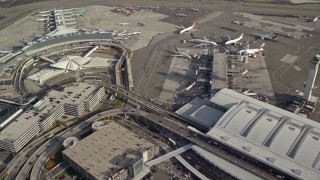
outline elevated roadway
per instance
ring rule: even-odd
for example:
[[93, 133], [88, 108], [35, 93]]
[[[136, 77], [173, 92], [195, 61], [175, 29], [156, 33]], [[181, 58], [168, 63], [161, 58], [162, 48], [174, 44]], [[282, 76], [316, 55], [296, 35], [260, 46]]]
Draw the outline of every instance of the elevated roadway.
[[192, 145], [193, 144], [189, 144], [187, 145], [186, 145], [182, 147], [168, 153], [155, 159], [150, 161], [146, 163], [145, 164], [150, 167], [160, 163], [167, 160], [184, 152], [190, 149]]
[[[210, 144], [205, 140], [199, 137], [194, 137], [191, 132], [186, 129], [187, 125], [179, 123], [173, 120], [169, 120], [166, 118], [153, 114], [147, 113], [143, 111], [137, 110], [118, 109], [102, 112], [75, 126], [65, 131], [62, 136], [63, 139], [74, 135], [80, 132], [89, 126], [94, 122], [104, 118], [111, 115], [128, 114], [140, 116], [145, 118], [149, 122], [153, 123], [157, 127], [165, 128], [173, 133], [178, 135], [190, 141], [191, 143], [196, 144], [200, 147], [217, 156], [229, 162], [234, 164], [243, 169], [263, 179], [275, 179], [275, 177], [268, 173], [258, 168], [253, 164], [251, 164], [244, 160], [236, 157], [230, 154], [218, 147]], [[37, 169], [32, 170], [30, 179], [37, 179], [41, 171], [40, 167], [42, 167], [43, 160], [39, 160], [34, 167]], [[47, 154], [47, 158], [49, 158], [49, 154]], [[29, 161], [25, 164], [28, 165]], [[41, 154], [36, 155], [40, 156]], [[25, 173], [26, 172], [20, 172]]]
[[205, 176], [193, 167], [179, 155], [176, 155], [175, 158], [184, 166], [191, 172], [200, 179], [203, 180], [211, 180]]
[[86, 57], [90, 56], [93, 52], [99, 48], [99, 46], [96, 46], [89, 51], [89, 52], [84, 55], [84, 57]]
[[[175, 113], [168, 110], [164, 109], [158, 105], [153, 103], [137, 94], [136, 94], [116, 85], [107, 83], [97, 83], [104, 86], [108, 90], [123, 96], [132, 101], [136, 102], [140, 105], [145, 107], [161, 115], [165, 117], [163, 117], [156, 115], [140, 111], [125, 112], [124, 110], [116, 110], [112, 112], [115, 114], [119, 114], [124, 113], [142, 116], [152, 122], [156, 125], [166, 129], [182, 137], [187, 139], [191, 142], [212, 153], [234, 164], [236, 164], [240, 167], [264, 179], [273, 179], [274, 177], [270, 174], [257, 168], [253, 165], [242, 159], [227, 154], [226, 152], [215, 146], [210, 145], [208, 142], [198, 137], [193, 137], [191, 133], [186, 129], [187, 124], [191, 125], [199, 129], [208, 130], [206, 127], [200, 127], [199, 125], [192, 123], [183, 117]], [[110, 115], [113, 114], [109, 112], [105, 112], [106, 114], [100, 112], [99, 116], [95, 116], [91, 119], [82, 123], [74, 128], [69, 129], [68, 132], [72, 135], [79, 132], [90, 125], [95, 121], [102, 118], [106, 115]], [[20, 172], [24, 175], [27, 174], [24, 172]], [[34, 174], [32, 178], [36, 178]]]

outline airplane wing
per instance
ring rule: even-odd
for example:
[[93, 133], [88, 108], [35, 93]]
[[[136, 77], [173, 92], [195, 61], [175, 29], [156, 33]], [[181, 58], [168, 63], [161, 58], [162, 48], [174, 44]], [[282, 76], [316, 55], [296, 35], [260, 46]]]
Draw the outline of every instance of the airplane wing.
[[181, 25], [182, 28], [185, 29], [187, 29], [185, 27]]
[[205, 40], [207, 40], [209, 39], [205, 37], [207, 36], [203, 36], [204, 41]]
[[199, 43], [201, 44], [197, 44], [192, 47], [199, 47], [208, 46], [208, 44], [204, 43]]

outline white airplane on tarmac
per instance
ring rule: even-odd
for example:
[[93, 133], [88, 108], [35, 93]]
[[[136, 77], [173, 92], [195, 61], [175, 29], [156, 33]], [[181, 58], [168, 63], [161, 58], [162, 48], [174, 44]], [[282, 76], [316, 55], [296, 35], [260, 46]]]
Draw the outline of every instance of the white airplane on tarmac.
[[183, 26], [180, 27], [184, 28], [178, 33], [181, 34], [185, 32], [188, 32], [189, 31], [195, 27], [195, 21], [192, 25], [186, 28]]
[[118, 25], [124, 26], [125, 25], [129, 25], [131, 23], [118, 23]]
[[37, 13], [39, 14], [47, 14], [51, 12], [50, 10], [48, 11], [41, 11]]
[[142, 33], [140, 32], [132, 32], [130, 33], [125, 34], [127, 35], [140, 35]]
[[176, 47], [175, 48], [175, 49], [178, 54], [172, 55], [169, 56], [178, 57], [183, 57], [189, 59], [190, 60], [193, 58], [189, 55], [189, 51], [185, 52], [184, 52], [180, 50]]
[[40, 18], [42, 19], [37, 19], [37, 21], [42, 22], [48, 22], [49, 20], [49, 18]]
[[201, 11], [201, 9], [193, 8], [192, 7], [191, 11], [197, 12]]
[[265, 50], [263, 48], [265, 44], [264, 42], [262, 45], [255, 49], [248, 49], [250, 48], [249, 45], [250, 44], [248, 44], [246, 49], [242, 50], [241, 50], [237, 53], [240, 55], [245, 55], [245, 54], [251, 57], [256, 57], [257, 54], [261, 54], [259, 53]]
[[196, 43], [198, 44], [194, 45], [194, 47], [205, 46], [209, 46], [209, 45], [213, 46], [217, 46], [217, 44], [215, 42], [211, 41], [207, 38], [204, 36], [203, 35], [203, 39], [200, 39], [196, 38], [191, 32], [191, 35], [192, 39], [187, 41], [190, 42]]
[[228, 38], [229, 40], [224, 44], [227, 45], [232, 44], [236, 44], [237, 42], [243, 38], [243, 32], [239, 37], [235, 39], [231, 39], [229, 35]]
[[49, 14], [42, 14], [38, 16], [42, 17], [48, 17], [52, 15]]
[[319, 16], [313, 17], [315, 18], [309, 17], [304, 17], [300, 15], [299, 16], [300, 20], [301, 18], [307, 21], [308, 22], [316, 22], [319, 18]]
[[174, 16], [181, 17], [186, 17], [187, 15], [182, 13], [178, 13]]

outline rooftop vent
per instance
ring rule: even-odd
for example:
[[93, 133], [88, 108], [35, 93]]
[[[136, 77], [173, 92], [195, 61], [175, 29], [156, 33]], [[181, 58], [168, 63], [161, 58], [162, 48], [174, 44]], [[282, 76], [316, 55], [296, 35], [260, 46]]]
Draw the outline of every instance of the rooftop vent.
[[298, 169], [292, 169], [292, 172], [298, 175], [301, 175], [302, 171]]
[[295, 129], [296, 128], [290, 127], [289, 128], [289, 129], [294, 131]]
[[268, 159], [266, 160], [272, 163], [274, 163], [276, 160], [277, 159], [270, 157], [265, 158]]
[[244, 150], [248, 152], [249, 152], [253, 149], [251, 148], [246, 146], [242, 148], [244, 149]]

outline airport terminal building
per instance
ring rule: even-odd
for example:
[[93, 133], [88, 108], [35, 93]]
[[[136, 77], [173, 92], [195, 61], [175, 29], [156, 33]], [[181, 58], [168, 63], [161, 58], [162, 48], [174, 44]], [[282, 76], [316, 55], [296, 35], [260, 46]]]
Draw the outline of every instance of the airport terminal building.
[[0, 148], [6, 150], [14, 152], [18, 152], [22, 148], [33, 138], [38, 134], [46, 131], [52, 128], [53, 123], [60, 118], [65, 115], [71, 115], [76, 117], [80, 115], [85, 111], [91, 111], [99, 102], [105, 95], [105, 91], [104, 87], [100, 87], [98, 86], [81, 83], [77, 86], [73, 86], [67, 87], [62, 91], [51, 90], [46, 96], [35, 104], [32, 109], [28, 110], [24, 112], [17, 118], [12, 120], [9, 125], [3, 128], [0, 133]]
[[[176, 112], [194, 122], [198, 120], [200, 125], [204, 126], [207, 125], [207, 129], [211, 129], [206, 134], [207, 137], [221, 144], [235, 153], [239, 154], [253, 162], [260, 164], [283, 173], [294, 178], [301, 179], [319, 179], [320, 175], [320, 124], [316, 122], [279, 108], [228, 89], [223, 89], [213, 96], [209, 101], [196, 99], [187, 104]], [[216, 113], [210, 120], [207, 113], [203, 113], [209, 108], [222, 113]], [[207, 119], [209, 122], [204, 123]]]

